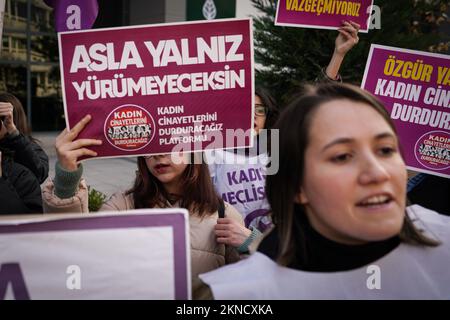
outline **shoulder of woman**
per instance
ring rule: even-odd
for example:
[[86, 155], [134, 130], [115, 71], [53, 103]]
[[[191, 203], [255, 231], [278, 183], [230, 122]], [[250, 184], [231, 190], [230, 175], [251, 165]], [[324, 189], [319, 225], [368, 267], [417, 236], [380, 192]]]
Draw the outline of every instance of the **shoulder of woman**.
[[407, 207], [407, 213], [410, 218], [416, 227], [438, 237], [442, 242], [450, 241], [450, 235], [448, 231], [450, 227], [450, 217], [439, 213], [435, 211], [425, 208], [419, 205], [414, 205]]
[[56, 196], [54, 190], [54, 184], [52, 179], [48, 178], [44, 183], [42, 187], [42, 198], [44, 210], [45, 213], [82, 212], [88, 212], [88, 190], [87, 185], [84, 179], [80, 180], [76, 193], [71, 197], [62, 199]]
[[112, 195], [111, 196], [102, 206], [99, 211], [121, 211], [130, 210], [134, 209], [134, 203], [133, 199], [132, 194], [128, 194], [125, 192], [118, 191]]
[[407, 212], [410, 217], [414, 220], [415, 219], [419, 219], [426, 222], [442, 224], [449, 224], [450, 222], [450, 217], [430, 209], [421, 206], [416, 204], [407, 207]]
[[30, 145], [35, 152], [44, 153], [46, 155], [47, 155], [45, 151], [41, 145], [37, 140], [33, 140], [31, 137], [27, 137], [25, 138], [29, 140]]

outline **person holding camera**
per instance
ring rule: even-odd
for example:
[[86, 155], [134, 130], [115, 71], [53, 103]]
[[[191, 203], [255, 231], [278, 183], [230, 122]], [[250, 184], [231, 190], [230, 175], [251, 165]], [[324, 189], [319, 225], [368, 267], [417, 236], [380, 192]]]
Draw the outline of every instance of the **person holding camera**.
[[[8, 152], [0, 151], [0, 215], [11, 214], [42, 213], [42, 202], [40, 185], [35, 175], [26, 167], [14, 161], [12, 157]], [[1, 123], [4, 121], [0, 121], [1, 126], [0, 133], [0, 139], [4, 138], [6, 131], [5, 126]]]
[[49, 168], [49, 160], [47, 155], [43, 149], [38, 145], [37, 140], [32, 137], [30, 127], [28, 126], [26, 116], [21, 102], [13, 95], [9, 93], [2, 93], [0, 96], [0, 113], [2, 136], [0, 139], [0, 149], [7, 153], [11, 156], [13, 161], [29, 169], [36, 177], [39, 183], [43, 183], [48, 176]]

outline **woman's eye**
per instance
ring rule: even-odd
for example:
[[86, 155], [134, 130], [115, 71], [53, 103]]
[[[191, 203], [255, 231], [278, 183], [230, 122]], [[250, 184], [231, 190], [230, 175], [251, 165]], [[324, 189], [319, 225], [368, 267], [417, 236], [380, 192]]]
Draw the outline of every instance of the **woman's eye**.
[[382, 156], [389, 156], [395, 153], [396, 151], [396, 149], [392, 147], [383, 147], [382, 149], [381, 147], [379, 151]]
[[349, 153], [345, 153], [347, 154], [341, 154], [336, 156], [332, 158], [332, 161], [336, 163], [341, 163], [349, 161], [352, 157], [353, 156]]

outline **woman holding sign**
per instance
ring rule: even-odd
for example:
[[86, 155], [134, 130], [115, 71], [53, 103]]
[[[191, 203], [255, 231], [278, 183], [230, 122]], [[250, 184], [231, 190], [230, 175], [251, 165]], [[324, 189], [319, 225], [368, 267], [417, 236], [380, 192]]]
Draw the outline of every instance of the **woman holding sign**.
[[[214, 235], [214, 227], [219, 215], [223, 212], [228, 219], [235, 220], [237, 224], [244, 224], [240, 215], [231, 205], [222, 202], [216, 193], [211, 182], [207, 165], [193, 160], [199, 154], [173, 154], [144, 157], [138, 157], [138, 170], [133, 188], [127, 192], [114, 194], [100, 209], [100, 211], [121, 211], [144, 208], [169, 208], [178, 207], [187, 209], [190, 213], [189, 219], [190, 227], [192, 274], [192, 290], [194, 299], [201, 297], [204, 287], [198, 277], [199, 274], [239, 260], [239, 255], [235, 249], [216, 242]], [[79, 122], [69, 132], [66, 128], [56, 139], [56, 148], [58, 159], [55, 169], [55, 179], [46, 183], [43, 189], [44, 212], [88, 212], [88, 192], [86, 182], [81, 178], [82, 172], [82, 165], [77, 163], [80, 156], [96, 156], [96, 153], [88, 148], [94, 145], [100, 145], [103, 141], [92, 139], [77, 139], [78, 135], [92, 118], [88, 115]]]
[[[262, 232], [271, 227], [271, 220], [269, 216], [270, 207], [267, 201], [264, 190], [266, 171], [266, 167], [269, 162], [267, 152], [270, 148], [270, 133], [261, 137], [260, 133], [266, 130], [270, 130], [277, 119], [280, 111], [273, 98], [264, 88], [258, 87], [255, 91], [255, 100], [254, 129], [256, 136], [254, 149], [244, 151], [244, 153], [218, 150], [206, 154], [211, 157], [220, 158], [220, 163], [211, 163], [209, 167], [216, 190], [223, 199], [233, 205], [243, 216], [245, 223], [245, 227], [229, 219], [219, 219], [216, 229], [217, 238], [219, 242], [234, 246], [242, 253], [250, 251], [249, 245], [256, 243], [256, 239], [260, 238]], [[316, 81], [342, 81], [338, 73], [345, 56], [359, 41], [358, 34], [361, 25], [346, 20], [338, 30], [339, 34], [335, 41], [335, 49], [327, 67], [323, 69]]]
[[324, 84], [310, 89], [288, 107], [274, 127], [280, 129], [280, 168], [277, 174], [267, 177], [267, 195], [272, 211], [275, 227], [262, 241], [258, 252], [242, 262], [202, 275], [201, 279], [209, 285], [216, 299], [425, 299], [436, 298], [447, 299], [450, 295], [450, 271], [448, 267], [450, 260], [450, 218], [418, 206], [406, 207], [406, 187], [407, 175], [396, 130], [382, 103], [366, 92], [354, 86], [337, 84]]

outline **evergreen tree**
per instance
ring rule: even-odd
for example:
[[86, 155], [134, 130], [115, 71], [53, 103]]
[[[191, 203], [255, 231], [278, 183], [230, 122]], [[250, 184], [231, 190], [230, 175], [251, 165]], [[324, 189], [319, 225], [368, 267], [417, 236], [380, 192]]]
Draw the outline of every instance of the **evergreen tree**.
[[[298, 89], [299, 85], [306, 81], [313, 81], [319, 74], [321, 68], [327, 65], [333, 52], [337, 31], [302, 28], [274, 26], [274, 21], [276, 10], [277, 0], [252, 0], [254, 6], [263, 14], [254, 18], [255, 60], [259, 65], [256, 75], [257, 84], [265, 86], [272, 92], [279, 102], [285, 103], [289, 96]], [[371, 43], [410, 49], [448, 53], [450, 41], [449, 31], [449, 1], [435, 0], [375, 0], [374, 4], [381, 8], [381, 29], [373, 29], [366, 33], [359, 33], [360, 41], [347, 55], [341, 68], [341, 74], [345, 82], [353, 83], [359, 85], [362, 79]]]

